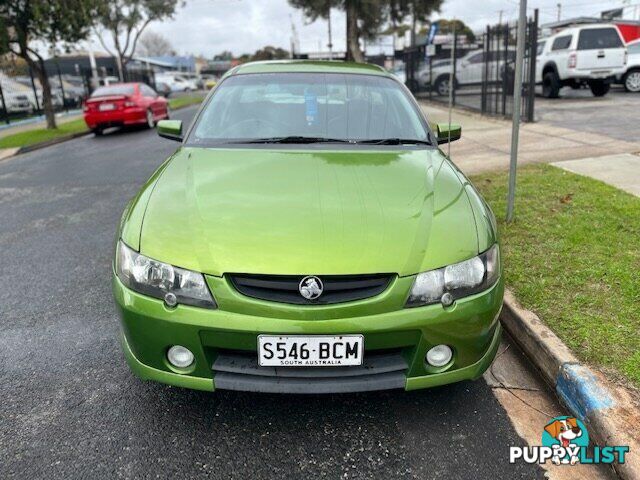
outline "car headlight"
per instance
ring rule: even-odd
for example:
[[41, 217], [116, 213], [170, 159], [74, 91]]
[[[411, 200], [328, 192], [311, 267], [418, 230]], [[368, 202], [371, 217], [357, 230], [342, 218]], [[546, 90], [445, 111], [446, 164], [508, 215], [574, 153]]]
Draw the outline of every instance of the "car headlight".
[[[499, 247], [496, 243], [490, 249], [479, 255], [465, 261], [434, 270], [421, 273], [417, 275], [405, 307], [414, 307], [428, 305], [442, 301], [445, 304], [449, 304], [454, 300], [480, 292], [490, 287], [497, 281], [500, 271]], [[450, 295], [443, 298], [446, 293]], [[444, 301], [449, 298], [449, 302]]]
[[206, 284], [204, 276], [200, 273], [180, 268], [148, 258], [131, 249], [120, 240], [118, 244], [115, 264], [117, 276], [124, 285], [137, 292], [164, 300], [167, 305], [174, 307], [177, 303], [207, 308], [216, 308], [217, 306]]

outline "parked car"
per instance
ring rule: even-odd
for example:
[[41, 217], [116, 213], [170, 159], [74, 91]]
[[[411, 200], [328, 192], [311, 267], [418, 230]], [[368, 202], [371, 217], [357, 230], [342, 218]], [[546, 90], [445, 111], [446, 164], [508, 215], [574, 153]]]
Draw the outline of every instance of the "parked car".
[[171, 89], [170, 85], [163, 81], [158, 81], [156, 80], [155, 84], [157, 92], [164, 97], [167, 98], [169, 97], [171, 93]]
[[87, 125], [96, 135], [101, 135], [106, 128], [117, 126], [143, 125], [152, 128], [158, 120], [169, 118], [168, 101], [160, 96], [148, 85], [141, 83], [121, 83], [97, 88], [86, 102], [84, 108], [84, 118]]
[[198, 89], [196, 84], [192, 81], [185, 78], [179, 75], [171, 75], [166, 73], [161, 75], [156, 75], [155, 80], [166, 84], [171, 88], [171, 92], [185, 92], [194, 91]]
[[625, 90], [629, 92], [640, 92], [640, 39], [627, 44], [628, 56], [625, 73], [616, 77], [616, 83], [620, 83], [624, 85]]
[[501, 340], [500, 312], [504, 290], [495, 218], [474, 187], [437, 146], [460, 137], [460, 125], [440, 124], [433, 131], [416, 101], [392, 74], [374, 65], [337, 62], [295, 61], [248, 63], [227, 72], [185, 135], [181, 120], [159, 121], [158, 134], [181, 144], [128, 205], [119, 225], [113, 265], [113, 292], [121, 320], [123, 350], [133, 372], [146, 379], [202, 390], [232, 390], [289, 393], [322, 393], [425, 388], [480, 377], [493, 360]]
[[619, 31], [615, 25], [609, 24], [589, 24], [566, 29], [540, 42], [541, 46], [536, 63], [536, 82], [543, 86], [543, 96], [550, 98], [558, 98], [561, 87], [568, 86], [575, 88], [587, 85], [595, 96], [603, 96], [609, 91], [611, 82], [625, 73], [627, 52]]
[[[469, 52], [462, 57], [456, 60], [456, 69], [454, 81], [455, 86], [479, 85], [483, 80], [486, 62], [489, 62], [490, 72], [494, 72], [495, 68], [499, 69], [501, 75], [504, 70], [505, 62], [512, 63], [515, 61], [515, 49], [509, 49], [505, 51], [494, 51], [486, 52], [482, 50], [476, 50]], [[435, 62], [431, 68], [424, 68], [419, 74], [421, 79], [427, 86], [435, 91], [438, 95], [445, 96], [449, 94], [449, 86], [452, 64], [451, 60], [443, 60]]]
[[29, 114], [33, 112], [34, 108], [29, 98], [29, 96], [21, 92], [7, 92], [9, 91], [3, 93], [4, 103], [0, 97], [0, 109], [6, 109], [7, 114]]

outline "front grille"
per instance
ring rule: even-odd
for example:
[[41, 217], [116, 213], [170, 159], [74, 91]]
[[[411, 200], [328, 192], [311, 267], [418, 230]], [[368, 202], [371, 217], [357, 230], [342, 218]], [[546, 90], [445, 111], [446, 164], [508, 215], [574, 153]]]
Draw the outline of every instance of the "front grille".
[[304, 394], [356, 392], [405, 388], [407, 363], [399, 349], [395, 351], [377, 351], [365, 352], [363, 366], [335, 367], [259, 367], [256, 353], [220, 351], [212, 366], [215, 388], [221, 390], [231, 390], [270, 393], [289, 393]]
[[336, 275], [318, 276], [323, 284], [323, 292], [319, 297], [313, 300], [309, 300], [302, 296], [299, 290], [300, 283], [305, 276], [299, 275], [265, 275], [232, 274], [227, 275], [235, 289], [242, 294], [253, 298], [275, 302], [303, 305], [334, 304], [360, 300], [376, 296], [385, 291], [395, 276], [391, 274], [347, 275]]

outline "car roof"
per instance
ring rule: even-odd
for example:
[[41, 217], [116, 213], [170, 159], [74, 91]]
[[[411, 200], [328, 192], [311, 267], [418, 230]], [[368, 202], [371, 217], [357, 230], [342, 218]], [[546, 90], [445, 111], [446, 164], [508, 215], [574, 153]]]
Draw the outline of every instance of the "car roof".
[[590, 24], [583, 24], [571, 26], [561, 30], [548, 38], [559, 36], [571, 34], [577, 31], [588, 29], [609, 28], [613, 28], [617, 30], [617, 26], [615, 24], [607, 23], [594, 23]]
[[275, 60], [271, 61], [264, 61], [245, 63], [233, 68], [224, 76], [233, 75], [257, 73], [340, 73], [377, 75], [391, 77], [389, 73], [381, 67], [373, 64], [324, 60], [326, 61], [304, 60]]

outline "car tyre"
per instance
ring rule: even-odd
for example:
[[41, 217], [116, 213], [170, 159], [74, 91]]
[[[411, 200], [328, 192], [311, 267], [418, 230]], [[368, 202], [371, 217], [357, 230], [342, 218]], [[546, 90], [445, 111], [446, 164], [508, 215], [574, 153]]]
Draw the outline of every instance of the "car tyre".
[[607, 94], [610, 88], [610, 84], [603, 81], [590, 81], [588, 84], [591, 90], [592, 94], [596, 97], [601, 97]]
[[102, 128], [98, 127], [95, 128], [91, 130], [94, 135], [97, 136], [101, 136], [104, 134], [104, 130]]
[[557, 73], [554, 71], [549, 71], [544, 75], [543, 80], [543, 96], [546, 98], [558, 98], [561, 85]]
[[640, 69], [634, 69], [627, 71], [623, 77], [623, 84], [626, 91], [634, 93], [640, 92]]
[[153, 113], [149, 108], [146, 113], [146, 126], [150, 129], [154, 128], [155, 124]]
[[[438, 96], [449, 96], [449, 75], [445, 74], [437, 78], [435, 83], [434, 88]], [[456, 82], [454, 77], [454, 90], [456, 87]]]

